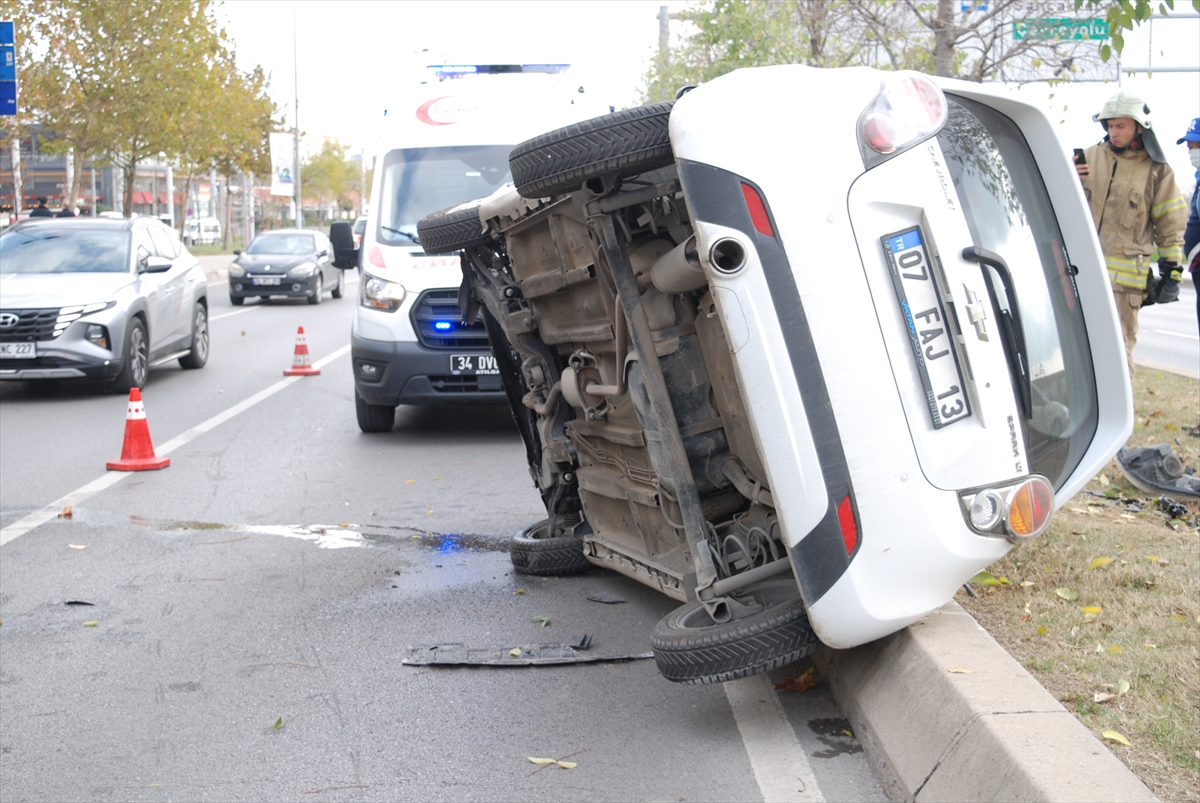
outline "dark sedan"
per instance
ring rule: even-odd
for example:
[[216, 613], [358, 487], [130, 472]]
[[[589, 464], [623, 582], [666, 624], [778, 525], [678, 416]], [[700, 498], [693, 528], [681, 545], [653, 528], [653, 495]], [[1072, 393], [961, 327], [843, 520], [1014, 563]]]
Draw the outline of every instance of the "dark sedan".
[[282, 229], [263, 233], [254, 238], [244, 252], [235, 250], [236, 259], [229, 268], [230, 298], [233, 305], [242, 305], [247, 297], [280, 297], [306, 298], [309, 304], [319, 304], [327, 290], [335, 300], [344, 296], [345, 274], [332, 263], [332, 245], [324, 234], [308, 230]]

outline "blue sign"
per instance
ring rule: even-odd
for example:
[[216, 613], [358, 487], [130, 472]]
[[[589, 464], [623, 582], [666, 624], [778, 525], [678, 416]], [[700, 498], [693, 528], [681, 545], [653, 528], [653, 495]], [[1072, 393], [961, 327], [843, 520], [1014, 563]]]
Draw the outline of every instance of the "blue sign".
[[0, 81], [0, 116], [14, 116], [17, 112], [17, 99], [16, 82], [12, 81]]
[[10, 20], [0, 21], [0, 45], [11, 45], [15, 44], [15, 29], [14, 22]]
[[16, 81], [15, 47], [12, 45], [0, 45], [0, 81]]

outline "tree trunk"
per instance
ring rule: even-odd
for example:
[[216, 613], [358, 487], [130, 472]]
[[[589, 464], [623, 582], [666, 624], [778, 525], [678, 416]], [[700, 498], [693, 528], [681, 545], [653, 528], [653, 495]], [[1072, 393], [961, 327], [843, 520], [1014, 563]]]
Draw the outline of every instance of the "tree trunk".
[[945, 77], [953, 77], [955, 49], [955, 44], [958, 34], [958, 30], [955, 24], [955, 8], [960, 0], [938, 0], [934, 28], [935, 41], [933, 55], [935, 75]]
[[125, 182], [123, 202], [123, 216], [131, 219], [133, 212], [132, 208], [133, 204], [134, 185], [136, 177], [138, 161], [132, 158], [124, 167], [123, 171]]

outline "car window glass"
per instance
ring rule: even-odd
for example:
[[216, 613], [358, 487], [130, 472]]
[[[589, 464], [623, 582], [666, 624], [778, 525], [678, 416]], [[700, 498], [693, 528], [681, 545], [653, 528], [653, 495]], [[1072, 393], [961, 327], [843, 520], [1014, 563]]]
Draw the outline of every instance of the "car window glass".
[[148, 232], [158, 255], [170, 259], [174, 259], [178, 254], [165, 228], [157, 227], [150, 227]]
[[508, 157], [511, 147], [497, 145], [399, 149], [388, 152], [382, 165], [383, 179], [379, 217], [381, 238], [385, 243], [411, 242], [416, 233], [417, 222], [423, 215], [477, 198], [490, 195], [500, 185], [511, 180]]
[[145, 228], [134, 230], [133, 239], [136, 259], [140, 265], [147, 257], [155, 254], [153, 243], [150, 239], [148, 233]]
[[5, 274], [18, 273], [117, 273], [127, 271], [130, 242], [129, 233], [121, 229], [103, 230], [82, 227], [72, 221], [69, 226], [9, 230], [0, 235], [0, 263]]
[[257, 236], [245, 251], [249, 254], [267, 254], [300, 255], [314, 252], [314, 236], [310, 233], [271, 233]]

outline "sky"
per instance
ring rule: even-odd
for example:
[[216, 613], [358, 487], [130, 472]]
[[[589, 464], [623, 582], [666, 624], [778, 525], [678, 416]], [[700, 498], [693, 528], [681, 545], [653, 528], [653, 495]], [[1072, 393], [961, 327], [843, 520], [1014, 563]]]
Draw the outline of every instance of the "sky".
[[[413, 68], [445, 59], [452, 62], [570, 63], [592, 99], [620, 108], [636, 103], [643, 76], [658, 44], [658, 6], [666, 4], [673, 13], [687, 5], [679, 0], [513, 0], [482, 2], [471, 0], [226, 0], [216, 14], [234, 43], [239, 65], [245, 70], [259, 63], [271, 74], [271, 94], [291, 126], [298, 73], [300, 126], [307, 136], [304, 151], [318, 148], [323, 137], [333, 137], [369, 155], [375, 153], [384, 110], [412, 82]], [[1182, 185], [1189, 189], [1193, 175], [1184, 146], [1174, 144], [1193, 117], [1200, 116], [1200, 71], [1122, 77], [1119, 84], [1087, 84], [1049, 89], [1032, 84], [1015, 91], [1042, 104], [1060, 125], [1060, 136], [1069, 147], [1083, 147], [1102, 139], [1103, 131], [1090, 119], [1109, 95], [1124, 87], [1139, 91], [1147, 101], [1158, 137]], [[1122, 61], [1126, 67], [1200, 67], [1200, 16], [1189, 10], [1190, 18], [1156, 21], [1128, 34]], [[1181, 11], [1191, 4], [1176, 0]], [[296, 48], [293, 52], [293, 12]]]

